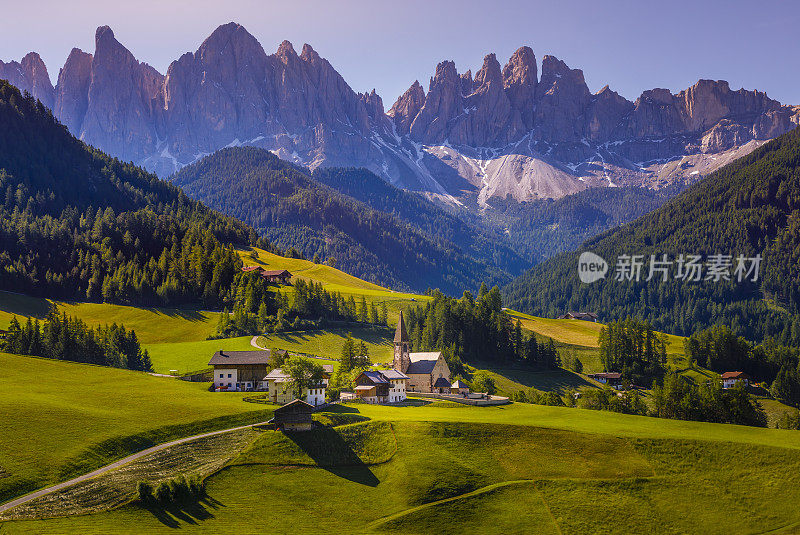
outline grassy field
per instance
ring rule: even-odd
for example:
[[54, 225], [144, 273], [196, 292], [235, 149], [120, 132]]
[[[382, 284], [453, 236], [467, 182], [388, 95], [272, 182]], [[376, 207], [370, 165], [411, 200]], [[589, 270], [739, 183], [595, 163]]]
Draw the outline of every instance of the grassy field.
[[[357, 299], [364, 297], [368, 303], [373, 303], [377, 305], [386, 304], [389, 318], [392, 323], [396, 322], [400, 310], [423, 303], [430, 299], [426, 296], [410, 293], [397, 292], [363, 280], [331, 267], [323, 264], [315, 264], [309, 260], [293, 259], [279, 256], [260, 249], [254, 249], [259, 254], [256, 259], [251, 258], [251, 250], [239, 250], [238, 252], [245, 265], [260, 265], [267, 269], [286, 269], [293, 274], [293, 279], [300, 278], [322, 284], [325, 289], [330, 292], [339, 292], [345, 297], [353, 296]], [[291, 287], [285, 287], [282, 291], [291, 292]]]
[[503, 407], [478, 408], [439, 402], [395, 407], [355, 405], [339, 407], [340, 416], [369, 416], [370, 421], [290, 435], [267, 430], [207, 482], [208, 498], [188, 506], [153, 509], [130, 503], [115, 510], [79, 516], [2, 523], [2, 533], [160, 533], [180, 529], [183, 533], [256, 532], [286, 532], [290, 518], [292, 533], [389, 533], [426, 534], [443, 529], [481, 533], [719, 533], [796, 532], [800, 517], [800, 433], [737, 426], [661, 420], [608, 413], [517, 404]]
[[240, 394], [208, 393], [206, 384], [154, 377], [143, 373], [0, 353], [0, 374], [4, 378], [0, 396], [0, 501], [88, 471], [107, 462], [156, 443], [210, 429], [230, 427], [239, 422], [263, 421], [270, 417], [266, 407], [242, 402]]
[[43, 319], [54, 306], [60, 313], [65, 311], [68, 315], [78, 317], [90, 325], [96, 325], [116, 323], [134, 329], [140, 342], [146, 344], [203, 340], [213, 333], [217, 325], [219, 313], [186, 309], [134, 307], [101, 303], [85, 303], [56, 301], [0, 291], [0, 328], [6, 329], [12, 317], [16, 315], [21, 322], [30, 317]]

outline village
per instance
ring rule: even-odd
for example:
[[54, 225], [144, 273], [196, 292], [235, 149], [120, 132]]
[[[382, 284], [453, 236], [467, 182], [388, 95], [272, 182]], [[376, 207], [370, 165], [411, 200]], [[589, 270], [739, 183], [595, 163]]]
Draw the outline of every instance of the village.
[[477, 406], [500, 405], [510, 403], [507, 397], [472, 392], [464, 381], [457, 379], [451, 382], [451, 372], [441, 352], [413, 352], [401, 310], [393, 341], [394, 355], [391, 369], [365, 369], [355, 377], [353, 391], [341, 391], [338, 399], [330, 399], [327, 390], [335, 366], [329, 364], [321, 365], [322, 372], [319, 377], [307, 376], [300, 386], [293, 376], [280, 367], [273, 367], [271, 350], [245, 351], [217, 351], [208, 363], [213, 369], [213, 382], [211, 389], [217, 392], [249, 392], [264, 393], [264, 399], [278, 406], [272, 423], [285, 430], [302, 430], [311, 428], [311, 413], [333, 403], [356, 401], [371, 404], [401, 404], [407, 400], [409, 393], [416, 397], [441, 399]]

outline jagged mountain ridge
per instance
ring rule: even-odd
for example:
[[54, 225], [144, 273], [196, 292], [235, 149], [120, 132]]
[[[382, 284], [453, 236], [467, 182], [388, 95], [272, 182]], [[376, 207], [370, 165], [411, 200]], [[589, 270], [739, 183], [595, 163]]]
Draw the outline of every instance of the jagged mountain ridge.
[[53, 88], [43, 61], [33, 52], [20, 62], [0, 63], [0, 75], [41, 100], [76, 136], [100, 149], [165, 176], [225, 146], [252, 145], [270, 150], [282, 158], [308, 167], [363, 166], [397, 186], [453, 197], [469, 191], [483, 206], [490, 197], [510, 195], [519, 200], [563, 197], [591, 186], [634, 185], [660, 187], [679, 181], [692, 181], [798, 125], [800, 107], [785, 106], [758, 91], [731, 90], [725, 81], [703, 80], [676, 95], [663, 88], [646, 91], [633, 103], [606, 87], [594, 94], [589, 91], [582, 72], [551, 56], [543, 56], [540, 77], [535, 55], [529, 47], [519, 48], [502, 68], [494, 54], [487, 55], [479, 72], [459, 74], [453, 61], [440, 62], [426, 90], [417, 81], [386, 111], [378, 93], [355, 93], [331, 64], [306, 44], [299, 55], [287, 40], [268, 56], [256, 39], [237, 23], [219, 26], [194, 53], [186, 53], [171, 64], [164, 75], [134, 57], [106, 26], [97, 29], [94, 55], [73, 48]]

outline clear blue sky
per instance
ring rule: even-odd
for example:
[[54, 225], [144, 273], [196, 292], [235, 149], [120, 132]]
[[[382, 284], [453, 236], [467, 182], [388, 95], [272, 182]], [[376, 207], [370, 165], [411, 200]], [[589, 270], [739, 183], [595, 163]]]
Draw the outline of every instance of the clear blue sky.
[[271, 54], [282, 40], [289, 39], [298, 51], [306, 41], [331, 62], [357, 92], [377, 88], [387, 108], [417, 78], [426, 87], [437, 62], [444, 59], [454, 59], [460, 72], [478, 69], [486, 52], [496, 52], [502, 64], [519, 45], [531, 45], [538, 59], [549, 53], [584, 71], [590, 90], [596, 91], [606, 84], [631, 100], [646, 89], [663, 86], [675, 92], [694, 83], [698, 78], [727, 79], [733, 88], [760, 89], [785, 103], [800, 104], [800, 2], [789, 0], [670, 1], [666, 2], [607, 0], [502, 1], [342, 0], [173, 0], [125, 2], [102, 1], [0, 0], [0, 60], [19, 59], [30, 50], [40, 52], [54, 81], [73, 45], [92, 52], [95, 27], [110, 25], [118, 38], [141, 61], [146, 61], [164, 73], [169, 63], [187, 51], [194, 51], [216, 26], [231, 21], [242, 23]]

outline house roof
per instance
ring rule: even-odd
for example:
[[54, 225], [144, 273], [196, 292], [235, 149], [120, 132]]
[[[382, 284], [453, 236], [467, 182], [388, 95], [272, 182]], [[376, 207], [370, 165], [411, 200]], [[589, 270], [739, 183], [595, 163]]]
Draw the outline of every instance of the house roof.
[[359, 374], [368, 378], [375, 384], [384, 384], [388, 382], [386, 378], [380, 372], [376, 371], [371, 371], [367, 370]]
[[601, 373], [590, 374], [587, 376], [595, 378], [618, 379], [622, 377], [620, 372], [603, 372]]
[[220, 350], [215, 353], [209, 362], [211, 366], [237, 365], [268, 364], [270, 355], [270, 350], [250, 351], [226, 351]]
[[749, 379], [749, 377], [746, 373], [739, 371], [733, 371], [729, 372], [724, 372], [721, 376], [722, 379]]
[[275, 409], [273, 413], [278, 414], [285, 412], [306, 412], [310, 413], [313, 412], [313, 406], [299, 399], [296, 399], [282, 406]]
[[380, 372], [385, 378], [390, 380], [397, 379], [410, 379], [407, 375], [397, 370], [391, 369], [386, 370], [381, 370]]
[[409, 340], [405, 325], [403, 313], [401, 310], [398, 322], [394, 339], [394, 342], [397, 343], [408, 342]]
[[269, 372], [264, 378], [264, 380], [274, 380], [285, 379], [289, 378], [289, 375], [283, 372], [281, 368], [275, 368]]
[[365, 385], [360, 385], [355, 387], [355, 391], [358, 392], [365, 392], [374, 390], [376, 388], [375, 386]]
[[468, 388], [466, 384], [462, 381], [461, 380], [457, 380], [451, 384], [451, 387], [456, 388]]
[[593, 312], [577, 312], [571, 311], [558, 317], [557, 319], [563, 319], [572, 318], [581, 319], [587, 317], [594, 319], [598, 318], [597, 314]]
[[284, 269], [280, 270], [263, 270], [262, 272], [262, 276], [276, 276], [287, 275], [291, 276], [291, 274], [288, 270]]
[[437, 379], [433, 385], [433, 387], [438, 388], [444, 388], [451, 387], [451, 385], [449, 381], [445, 378], [441, 377]]

